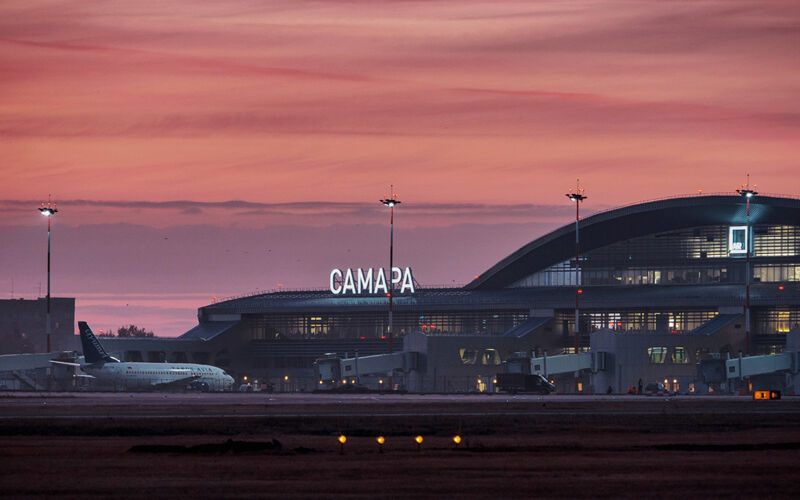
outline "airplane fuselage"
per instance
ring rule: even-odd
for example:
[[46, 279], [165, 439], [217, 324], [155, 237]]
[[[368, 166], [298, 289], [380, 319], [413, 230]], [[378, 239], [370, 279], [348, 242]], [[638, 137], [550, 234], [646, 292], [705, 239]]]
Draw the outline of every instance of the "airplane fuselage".
[[194, 382], [201, 382], [207, 384], [209, 391], [226, 391], [232, 388], [234, 379], [220, 368], [208, 365], [183, 363], [114, 362], [82, 364], [80, 369], [88, 375], [123, 386], [127, 389], [142, 389], [172, 386], [188, 385]]

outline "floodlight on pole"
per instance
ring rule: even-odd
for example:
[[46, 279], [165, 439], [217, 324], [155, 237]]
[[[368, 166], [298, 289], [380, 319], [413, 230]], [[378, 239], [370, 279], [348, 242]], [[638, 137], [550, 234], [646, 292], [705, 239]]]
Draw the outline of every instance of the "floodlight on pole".
[[[574, 342], [575, 354], [578, 354], [580, 349], [580, 330], [579, 297], [582, 292], [581, 288], [581, 281], [579, 255], [579, 232], [580, 210], [580, 205], [587, 197], [584, 189], [579, 186], [579, 178], [576, 182], [576, 189], [565, 194], [576, 206], [575, 233], [575, 284], [576, 288], [575, 295], [575, 338]], [[575, 381], [576, 393], [578, 389], [578, 377], [576, 374]]]
[[750, 311], [750, 261], [752, 237], [750, 219], [750, 200], [759, 193], [755, 190], [756, 185], [750, 186], [749, 177], [749, 173], [747, 173], [747, 183], [736, 189], [737, 193], [746, 200], [746, 216], [747, 218], [745, 243], [746, 255], [745, 278], [746, 283], [745, 314], [746, 337], [745, 354], [750, 355], [750, 334], [751, 330]]
[[[387, 281], [389, 304], [388, 330], [389, 354], [393, 354], [393, 294], [394, 290], [393, 281], [393, 208], [401, 203], [393, 189], [393, 185], [390, 185], [390, 193], [388, 197], [378, 201], [390, 209], [390, 235], [389, 258], [389, 265]], [[389, 376], [389, 388], [393, 391], [393, 378], [391, 374]]]
[[50, 288], [51, 278], [50, 280], [51, 270], [51, 219], [58, 211], [56, 206], [56, 202], [51, 202], [49, 198], [47, 203], [42, 202], [38, 209], [42, 215], [46, 216], [48, 221], [47, 230], [47, 284], [46, 307], [46, 352], [51, 352], [51, 314], [50, 299], [51, 293]]

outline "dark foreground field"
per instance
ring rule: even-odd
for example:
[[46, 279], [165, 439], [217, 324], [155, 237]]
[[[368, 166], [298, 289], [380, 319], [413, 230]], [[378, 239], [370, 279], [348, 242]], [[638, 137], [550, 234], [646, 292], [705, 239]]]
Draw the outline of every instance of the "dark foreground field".
[[[316, 498], [444, 497], [465, 498], [604, 497], [796, 497], [799, 484], [797, 467], [800, 462], [800, 399], [758, 402], [743, 398], [571, 398], [560, 396], [507, 398], [503, 397], [200, 395], [80, 395], [72, 397], [35, 395], [0, 397], [0, 494], [4, 498], [35, 496], [145, 498], [159, 497]], [[342, 455], [336, 438], [340, 432], [348, 436]], [[375, 436], [387, 436], [383, 454], [379, 452]], [[459, 431], [464, 441], [456, 449], [450, 438]], [[412, 439], [417, 433], [425, 437], [420, 450]]]

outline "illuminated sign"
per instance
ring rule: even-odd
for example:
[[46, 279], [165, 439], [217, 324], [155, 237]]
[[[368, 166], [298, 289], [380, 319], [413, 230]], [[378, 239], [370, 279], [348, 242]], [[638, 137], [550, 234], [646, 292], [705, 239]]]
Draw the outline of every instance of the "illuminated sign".
[[740, 254], [747, 253], [748, 249], [748, 240], [747, 236], [748, 230], [748, 226], [731, 226], [729, 229], [729, 237], [728, 241], [729, 245], [729, 254]]
[[[384, 268], [375, 269], [371, 268], [367, 269], [357, 268], [359, 269], [333, 269], [330, 274], [329, 286], [332, 293], [336, 295], [359, 294], [388, 294], [389, 290]], [[392, 267], [392, 289], [398, 289], [393, 285], [399, 285], [399, 293], [415, 293], [414, 280], [412, 271], [408, 266], [403, 269], [397, 267]]]

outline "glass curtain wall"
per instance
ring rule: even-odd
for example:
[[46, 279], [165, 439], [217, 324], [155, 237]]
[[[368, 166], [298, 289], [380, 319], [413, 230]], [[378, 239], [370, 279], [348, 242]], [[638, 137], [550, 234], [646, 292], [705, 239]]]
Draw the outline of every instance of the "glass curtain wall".
[[[729, 226], [707, 226], [638, 237], [586, 252], [581, 255], [579, 283], [583, 285], [646, 285], [744, 283], [744, 253], [729, 254]], [[795, 226], [754, 226], [753, 273], [753, 282], [800, 281], [800, 228]], [[517, 281], [513, 287], [577, 286], [574, 258], [551, 266]]]
[[[629, 331], [633, 332], [648, 331], [655, 332], [688, 333], [717, 316], [718, 311], [702, 310], [676, 311], [613, 311], [581, 311], [581, 332], [588, 333], [603, 329], [609, 329], [617, 331]], [[556, 324], [561, 325], [562, 333], [574, 333], [574, 311], [559, 311], [556, 315]]]
[[[344, 338], [381, 338], [388, 330], [388, 313], [384, 311], [369, 311], [371, 312], [312, 314], [277, 314], [259, 315], [246, 318], [244, 327], [250, 340], [309, 339]], [[438, 335], [457, 334], [498, 335], [520, 324], [528, 319], [528, 310], [497, 310], [495, 311], [455, 311], [451, 312], [433, 311], [410, 312], [406, 311], [395, 311], [393, 317], [394, 334], [398, 337], [417, 331]]]

